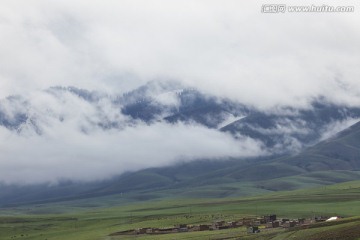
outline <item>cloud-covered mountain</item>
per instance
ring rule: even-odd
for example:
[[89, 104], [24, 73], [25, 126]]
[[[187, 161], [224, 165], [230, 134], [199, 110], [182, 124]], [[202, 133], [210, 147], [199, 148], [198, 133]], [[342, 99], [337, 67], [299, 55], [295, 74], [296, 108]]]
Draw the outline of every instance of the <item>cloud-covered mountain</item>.
[[[246, 175], [273, 174], [266, 166], [262, 172], [255, 166], [248, 173], [243, 168], [264, 159], [270, 160], [276, 155], [296, 154], [332, 136], [360, 119], [360, 63], [359, 33], [360, 15], [354, 12], [317, 14], [307, 13], [262, 14], [263, 2], [230, 0], [225, 4], [219, 1], [174, 1], [168, 2], [136, 0], [126, 1], [57, 1], [40, 0], [36, 1], [1, 1], [0, 12], [0, 123], [0, 184], [25, 184], [42, 183], [33, 188], [23, 187], [24, 193], [36, 195], [39, 191], [51, 199], [51, 193], [41, 191], [56, 182], [60, 188], [52, 189], [54, 194], [68, 191], [67, 180], [87, 182], [72, 186], [77, 194], [79, 189], [93, 189], [92, 181], [121, 175], [119, 181], [95, 184], [99, 188], [109, 192], [131, 188], [172, 184], [180, 179], [201, 175], [203, 171], [211, 172], [204, 181], [229, 181], [227, 174], [239, 180]], [[286, 163], [277, 163], [281, 173], [289, 172]], [[350, 3], [357, 11], [360, 7], [359, 0]], [[13, 186], [0, 188], [0, 192], [13, 191]], [[325, 0], [322, 4], [333, 5], [333, 1]], [[201, 176], [192, 182], [201, 183]], [[18, 193], [13, 199], [24, 196]]]
[[17, 132], [21, 135], [27, 131], [32, 131], [40, 135], [49, 127], [58, 124], [72, 122], [77, 124], [77, 128], [85, 133], [97, 128], [102, 130], [119, 129], [144, 124], [149, 126], [160, 122], [174, 124], [180, 123], [188, 125], [195, 125], [230, 133], [235, 137], [248, 136], [263, 142], [265, 146], [286, 149], [290, 144], [301, 149], [303, 145], [308, 146], [347, 127], [360, 118], [360, 108], [332, 104], [323, 99], [314, 100], [308, 108], [296, 108], [289, 106], [270, 109], [264, 111], [224, 98], [207, 95], [195, 89], [187, 88], [176, 82], [159, 82], [153, 81], [132, 91], [119, 95], [110, 95], [106, 93], [70, 87], [52, 87], [44, 91], [38, 92], [28, 96], [11, 96], [0, 101], [0, 124], [10, 130]]
[[55, 185], [43, 184], [20, 186], [22, 185], [6, 185], [0, 184], [0, 206], [15, 206], [32, 202], [38, 203], [91, 198], [112, 195], [115, 202], [122, 201], [132, 201], [153, 199], [169, 196], [173, 197], [177, 195], [183, 197], [211, 197], [246, 196], [256, 193], [283, 190], [288, 190], [325, 185], [360, 179], [360, 163], [359, 159], [360, 149], [360, 121], [332, 137], [304, 150], [300, 154], [271, 157], [241, 159], [231, 158], [226, 161], [215, 161], [201, 160], [176, 164], [172, 166], [149, 168], [131, 173], [127, 173], [102, 181], [79, 182], [73, 181], [61, 181]]
[[290, 106], [264, 110], [257, 109], [226, 98], [222, 98], [205, 94], [198, 90], [184, 86], [176, 81], [169, 82], [153, 81], [133, 90], [120, 95], [71, 87], [52, 87], [42, 91], [24, 93], [24, 95], [10, 96], [0, 101], [0, 127], [2, 142], [1, 181], [10, 182], [34, 182], [55, 181], [61, 179], [86, 180], [103, 179], [128, 171], [133, 171], [149, 167], [165, 166], [180, 161], [187, 161], [199, 159], [217, 159], [255, 157], [276, 154], [295, 153], [328, 137], [354, 123], [360, 116], [360, 108], [330, 104], [321, 99], [312, 102], [308, 108], [295, 108]]
[[[204, 1], [189, 2], [179, 1], [157, 4], [145, 1], [76, 1], [64, 0], [50, 3], [44, 0], [33, 2], [2, 1], [0, 11], [0, 55], [0, 182], [32, 182], [55, 181], [62, 178], [84, 180], [100, 179], [125, 172], [201, 158], [214, 159], [252, 157], [298, 151], [332, 135], [358, 119], [360, 89], [359, 52], [359, 15], [353, 13], [335, 14], [261, 14], [262, 2], [230, 1], [226, 4]], [[146, 83], [155, 80], [175, 80]], [[360, 6], [354, 2], [355, 10]]]

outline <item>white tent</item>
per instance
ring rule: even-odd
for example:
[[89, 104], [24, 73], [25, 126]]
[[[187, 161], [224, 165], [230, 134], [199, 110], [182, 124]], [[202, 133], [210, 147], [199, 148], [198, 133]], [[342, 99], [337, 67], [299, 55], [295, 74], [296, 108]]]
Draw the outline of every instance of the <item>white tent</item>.
[[340, 219], [339, 217], [335, 216], [336, 217], [331, 217], [325, 221], [332, 221]]

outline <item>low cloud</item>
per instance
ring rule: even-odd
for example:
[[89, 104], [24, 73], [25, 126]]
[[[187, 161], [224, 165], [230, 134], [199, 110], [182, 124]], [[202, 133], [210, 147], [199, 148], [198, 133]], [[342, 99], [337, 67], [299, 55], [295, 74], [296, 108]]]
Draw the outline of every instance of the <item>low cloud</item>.
[[149, 167], [164, 166], [180, 161], [187, 161], [202, 158], [213, 159], [227, 157], [243, 157], [256, 156], [265, 154], [261, 144], [254, 140], [247, 138], [236, 140], [230, 135], [198, 126], [193, 126], [180, 124], [174, 125], [163, 123], [157, 123], [150, 126], [144, 124], [133, 127], [128, 127], [122, 130], [105, 130], [96, 129], [86, 134], [77, 130], [75, 126], [67, 125], [52, 126], [57, 128], [56, 134], [52, 133], [44, 133], [43, 135], [21, 136], [0, 127], [1, 144], [0, 149], [2, 155], [0, 163], [0, 181], [8, 183], [26, 183], [55, 182], [60, 179], [85, 180], [94, 180], [107, 178], [128, 171], [133, 171]]
[[[14, 131], [0, 126], [0, 150], [1, 154], [0, 169], [0, 182], [11, 183], [28, 183], [55, 182], [60, 179], [83, 180], [96, 180], [103, 179], [129, 171], [135, 171], [149, 167], [164, 166], [180, 161], [189, 161], [199, 159], [217, 159], [229, 157], [249, 157], [267, 154], [263, 147], [262, 143], [246, 137], [236, 139], [229, 134], [197, 125], [183, 124], [171, 124], [164, 122], [149, 124], [135, 120], [121, 114], [119, 106], [114, 105], [107, 96], [91, 103], [72, 93], [58, 89], [53, 91], [43, 91], [29, 94], [27, 99], [15, 98], [17, 100], [3, 100], [0, 105], [3, 108], [10, 108], [14, 105], [19, 107], [19, 111], [29, 118]], [[28, 105], [19, 105], [18, 102], [28, 102]], [[7, 117], [11, 117], [11, 111]]]
[[[269, 111], [286, 106], [306, 109], [311, 101], [320, 97], [330, 102], [354, 106], [360, 106], [360, 50], [358, 30], [360, 26], [359, 1], [349, 1], [345, 4], [355, 6], [355, 13], [305, 13], [261, 14], [261, 6], [269, 1], [246, 1], [230, 0], [225, 2], [215, 1], [154, 1], [139, 0], [105, 1], [5, 0], [0, 3], [0, 76], [0, 99], [13, 95], [28, 95], [33, 107], [28, 108], [28, 102], [19, 101], [15, 104], [1, 106], [9, 119], [16, 119], [15, 112], [22, 112], [28, 116], [28, 122], [19, 129], [20, 135], [1, 126], [0, 130], [0, 181], [11, 182], [28, 182], [55, 181], [59, 178], [84, 179], [98, 179], [129, 170], [135, 170], [145, 167], [166, 165], [182, 159], [211, 158], [226, 156], [251, 156], [264, 154], [261, 143], [243, 137], [236, 140], [229, 135], [199, 126], [159, 123], [149, 126], [143, 123], [134, 122], [115, 109], [110, 100], [104, 99], [93, 105], [66, 94], [57, 99], [50, 95], [39, 94], [38, 90], [46, 89], [51, 86], [71, 86], [113, 93], [124, 93], [151, 80], [175, 80], [209, 94], [228, 98], [259, 109]], [[174, 94], [158, 95], [157, 102], [177, 106], [178, 102]], [[335, 5], [334, 1], [300, 1], [295, 4]], [[104, 123], [115, 127], [105, 131], [98, 123]], [[299, 143], [289, 138], [289, 145], [297, 147]], [[295, 131], [291, 125], [288, 129], [274, 129], [281, 131]]]

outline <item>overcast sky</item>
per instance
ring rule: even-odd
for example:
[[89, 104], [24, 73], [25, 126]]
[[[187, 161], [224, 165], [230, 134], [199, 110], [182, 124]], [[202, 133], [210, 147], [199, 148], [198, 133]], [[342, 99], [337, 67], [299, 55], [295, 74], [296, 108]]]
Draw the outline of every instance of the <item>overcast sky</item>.
[[[284, 3], [273, 1], [199, 1], [109, 0], [105, 1], [73, 0], [1, 0], [0, 8], [0, 99], [16, 94], [37, 94], [39, 90], [58, 85], [100, 90], [119, 94], [154, 79], [176, 80], [195, 87], [207, 93], [230, 98], [265, 109], [280, 105], [304, 106], [315, 97], [324, 96], [330, 101], [351, 105], [360, 105], [360, 1], [291, 1], [291, 5], [347, 5], [356, 7], [354, 13], [261, 13], [261, 5], [271, 3]], [[68, 171], [72, 156], [78, 156], [79, 165], [90, 158], [96, 163], [83, 172], [79, 179], [87, 179], [96, 172], [96, 164], [106, 166], [103, 175], [116, 173], [111, 171], [116, 167], [122, 171], [166, 164], [181, 156], [188, 150], [190, 156], [202, 157], [227, 155], [234, 156], [250, 155], [261, 152], [261, 146], [244, 138], [241, 145], [229, 136], [198, 127], [189, 130], [187, 126], [163, 126], [159, 124], [148, 129], [144, 126], [127, 129], [120, 133], [94, 132], [93, 136], [85, 138], [71, 124], [62, 132], [70, 135], [62, 135], [55, 131], [47, 131], [49, 139], [32, 136], [25, 137], [11, 134], [5, 129], [0, 129], [1, 144], [0, 181], [17, 181], [21, 176], [38, 174], [34, 181], [51, 180], [54, 175], [50, 168], [64, 166], [56, 178], [78, 176], [82, 173]], [[152, 150], [144, 150], [143, 154], [153, 155], [157, 152], [165, 152], [161, 158], [146, 162], [145, 158], [130, 151], [150, 145], [159, 147]], [[116, 141], [134, 147], [125, 153], [119, 150], [108, 152]], [[160, 147], [171, 128], [175, 133], [183, 133], [182, 138], [170, 138], [169, 145]], [[199, 142], [199, 149], [184, 146], [174, 149], [178, 145], [190, 139]], [[128, 169], [121, 166], [134, 159], [138, 160]], [[39, 107], [50, 103], [35, 97]], [[214, 137], [208, 143], [199, 139], [208, 139], [209, 134]], [[148, 142], [140, 133], [147, 132], [149, 137]], [[61, 151], [53, 146], [60, 146], [68, 150]], [[24, 151], [24, 157], [17, 153], [20, 149]], [[214, 145], [213, 152], [205, 150]], [[67, 136], [74, 136], [69, 143]], [[30, 162], [25, 156], [32, 156]]]

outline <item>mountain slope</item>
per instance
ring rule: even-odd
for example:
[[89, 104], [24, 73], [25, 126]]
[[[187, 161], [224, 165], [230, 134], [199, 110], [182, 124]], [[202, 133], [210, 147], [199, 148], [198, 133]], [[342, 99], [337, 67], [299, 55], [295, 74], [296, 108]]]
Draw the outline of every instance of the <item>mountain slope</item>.
[[303, 153], [289, 159], [283, 160], [282, 163], [290, 165], [295, 165], [301, 167], [307, 171], [328, 170], [360, 170], [360, 121], [347, 129], [341, 132], [334, 137], [330, 139], [324, 141], [314, 146], [303, 152]]
[[[304, 187], [306, 183], [318, 185], [328, 184], [345, 181], [360, 179], [360, 122], [359, 122], [332, 138], [319, 143], [312, 147], [294, 156], [286, 156], [270, 159], [265, 158], [261, 159], [235, 160], [215, 163], [211, 166], [212, 162], [200, 162], [163, 168], [151, 169], [146, 170], [161, 176], [167, 177], [169, 181], [161, 187], [166, 189], [179, 188], [195, 187], [211, 185], [232, 184], [237, 183], [250, 183], [257, 187], [264, 187], [264, 181], [270, 181], [277, 182], [278, 187], [271, 190], [283, 190]], [[179, 178], [179, 176], [184, 175], [187, 177]], [[199, 170], [196, 171], [196, 163]]]
[[[230, 189], [229, 194], [238, 194], [238, 190], [230, 190], [245, 185], [250, 186], [249, 194], [265, 186], [268, 190], [288, 189], [303, 187], [308, 183], [318, 185], [358, 178], [358, 174], [352, 171], [360, 169], [359, 158], [360, 135], [359, 123], [341, 132], [333, 138], [317, 143], [322, 139], [338, 129], [342, 129], [360, 117], [360, 108], [330, 104], [322, 100], [312, 102], [308, 109], [297, 109], [286, 107], [272, 111], [262, 111], [225, 98], [210, 96], [193, 89], [187, 88], [175, 83], [161, 83], [151, 82], [130, 92], [119, 95], [114, 95], [70, 87], [54, 87], [41, 92], [41, 96], [34, 99], [24, 96], [13, 96], [0, 100], [0, 127], [17, 134], [27, 136], [34, 134], [38, 136], [46, 135], [46, 130], [61, 126], [68, 121], [85, 136], [93, 129], [105, 132], [114, 129], [119, 132], [126, 128], [133, 128], [140, 124], [150, 127], [159, 122], [171, 127], [179, 123], [183, 125], [195, 125], [232, 135], [233, 139], [252, 138], [261, 143], [270, 156], [244, 159], [224, 157], [217, 161], [206, 159], [195, 159], [191, 162], [181, 162], [172, 166], [146, 169], [117, 176], [109, 176], [108, 180], [84, 183], [64, 181], [57, 186], [45, 184], [33, 186], [19, 186], [0, 184], [0, 204], [55, 199], [82, 198], [127, 192], [156, 191], [169, 191], [193, 188], [213, 188], [211, 186]], [[271, 186], [263, 181], [272, 182]], [[213, 191], [206, 189], [207, 193]]]
[[211, 161], [205, 160], [186, 163], [180, 163], [174, 166], [147, 169], [132, 173], [128, 173], [110, 180], [100, 182], [83, 184], [68, 182], [58, 186], [48, 187], [47, 186], [15, 188], [1, 186], [0, 199], [0, 204], [12, 204], [35, 201], [58, 201], [63, 200], [95, 197], [123, 193], [133, 195], [135, 200], [141, 200], [173, 195], [205, 197], [221, 197], [243, 195], [249, 195], [262, 192], [284, 190], [289, 190], [307, 187], [324, 185], [353, 180], [360, 179], [360, 121], [330, 139], [323, 141], [308, 149], [294, 156], [284, 156], [271, 159], [267, 158], [247, 159], [231, 159], [220, 161]]

